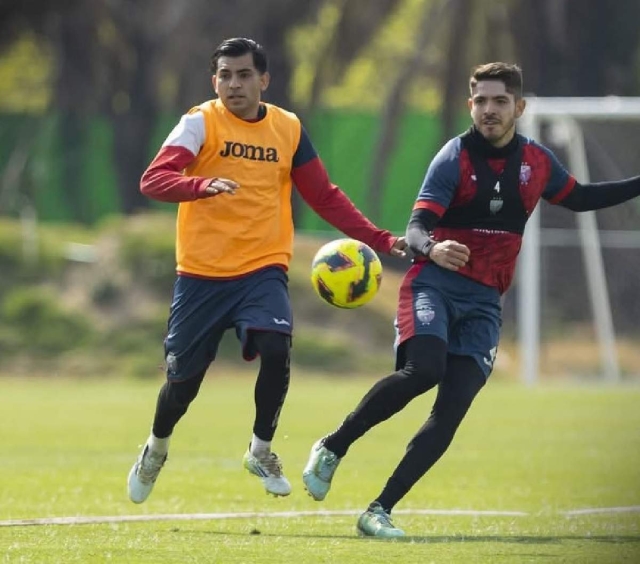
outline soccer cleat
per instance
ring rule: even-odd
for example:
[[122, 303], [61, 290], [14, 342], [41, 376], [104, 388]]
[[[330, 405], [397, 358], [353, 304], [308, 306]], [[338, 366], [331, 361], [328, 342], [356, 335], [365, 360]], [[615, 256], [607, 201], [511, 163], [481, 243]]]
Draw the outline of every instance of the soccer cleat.
[[341, 460], [331, 451], [324, 446], [324, 437], [315, 443], [312, 447], [308, 461], [303, 471], [303, 480], [306, 490], [313, 499], [317, 501], [322, 501], [326, 496], [331, 486], [331, 482], [335, 472]]
[[167, 458], [167, 454], [159, 454], [150, 450], [146, 443], [145, 447], [130, 471], [128, 478], [128, 491], [130, 500], [135, 503], [142, 503], [147, 499], [151, 492], [158, 476]]
[[356, 528], [359, 535], [363, 536], [390, 539], [404, 537], [405, 535], [404, 531], [398, 528], [394, 527], [389, 514], [381, 507], [379, 503], [372, 503], [367, 510], [359, 517]]
[[268, 451], [263, 455], [254, 456], [248, 449], [243, 458], [243, 466], [252, 474], [259, 477], [262, 481], [267, 493], [276, 496], [288, 496], [291, 492], [291, 486], [289, 482], [283, 474], [281, 461], [275, 453]]

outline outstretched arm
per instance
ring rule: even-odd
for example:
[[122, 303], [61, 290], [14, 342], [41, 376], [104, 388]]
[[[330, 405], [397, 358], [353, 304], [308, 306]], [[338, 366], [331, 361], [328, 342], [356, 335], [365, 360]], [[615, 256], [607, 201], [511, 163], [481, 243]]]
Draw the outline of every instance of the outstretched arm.
[[625, 180], [585, 184], [576, 183], [572, 190], [561, 200], [556, 203], [575, 212], [595, 210], [614, 206], [627, 201], [640, 195], [640, 176], [636, 176]]
[[395, 256], [405, 256], [404, 249], [406, 245], [403, 238], [394, 237], [389, 231], [380, 229], [362, 214], [344, 192], [330, 182], [326, 169], [314, 149], [304, 129], [302, 129], [300, 143], [294, 159], [291, 176], [294, 183], [305, 202], [322, 218], [348, 236], [363, 242], [367, 244], [377, 251], [391, 254]]

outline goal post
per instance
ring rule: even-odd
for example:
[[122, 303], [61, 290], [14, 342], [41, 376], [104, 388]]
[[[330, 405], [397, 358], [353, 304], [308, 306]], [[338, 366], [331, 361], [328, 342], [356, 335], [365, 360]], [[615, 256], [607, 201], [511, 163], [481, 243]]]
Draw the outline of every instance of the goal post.
[[[525, 136], [539, 140], [542, 124], [549, 123], [556, 129], [558, 142], [567, 150], [568, 168], [579, 182], [588, 183], [590, 179], [589, 168], [580, 120], [592, 120], [623, 121], [640, 120], [640, 98], [611, 96], [598, 98], [569, 97], [547, 98], [527, 98], [527, 108], [520, 121], [519, 130]], [[520, 377], [526, 385], [534, 385], [539, 379], [541, 288], [541, 268], [540, 251], [542, 230], [538, 206], [528, 221], [518, 268], [517, 319], [520, 354]], [[603, 376], [606, 381], [615, 382], [620, 381], [620, 371], [616, 349], [615, 336], [595, 212], [582, 212], [577, 215], [579, 237], [585, 266], [585, 270]]]

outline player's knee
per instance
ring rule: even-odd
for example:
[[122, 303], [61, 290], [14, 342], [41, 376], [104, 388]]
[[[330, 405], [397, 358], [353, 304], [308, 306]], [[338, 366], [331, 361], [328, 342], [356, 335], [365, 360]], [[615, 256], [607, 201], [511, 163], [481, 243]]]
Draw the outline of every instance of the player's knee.
[[257, 333], [254, 338], [255, 346], [263, 364], [267, 364], [271, 366], [284, 368], [289, 366], [291, 336], [273, 332]]
[[486, 380], [483, 376], [482, 378], [463, 388], [460, 392], [460, 405], [465, 411], [468, 410], [474, 400], [486, 382]]
[[433, 415], [440, 421], [442, 425], [450, 427], [454, 432], [464, 418], [482, 385], [480, 384], [460, 387], [453, 392], [444, 394], [441, 396], [434, 406]]
[[404, 371], [407, 377], [412, 383], [418, 393], [423, 393], [433, 388], [442, 380], [445, 370], [445, 363], [441, 362], [434, 358], [430, 358], [427, 356], [414, 358], [408, 361], [404, 367]]
[[469, 406], [461, 403], [455, 403], [445, 406], [440, 406], [435, 408], [432, 413], [432, 417], [437, 421], [442, 430], [448, 430], [452, 437], [453, 436], [467, 413]]
[[455, 402], [459, 407], [459, 409], [466, 411], [471, 405], [475, 398], [486, 383], [487, 379], [482, 370], [475, 362], [469, 361], [465, 367], [464, 378], [456, 378], [450, 387], [457, 401]]
[[165, 385], [165, 391], [166, 397], [170, 405], [177, 409], [186, 409], [195, 398], [199, 390], [200, 382], [193, 378], [180, 382], [167, 382]]

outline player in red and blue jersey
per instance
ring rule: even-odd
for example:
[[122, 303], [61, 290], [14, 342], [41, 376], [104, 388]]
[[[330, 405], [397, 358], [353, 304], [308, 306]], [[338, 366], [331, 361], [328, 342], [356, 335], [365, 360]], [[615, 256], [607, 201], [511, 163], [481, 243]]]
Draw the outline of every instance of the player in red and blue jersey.
[[640, 195], [640, 176], [617, 182], [581, 184], [565, 170], [549, 149], [516, 133], [516, 121], [524, 111], [526, 103], [522, 96], [522, 72], [515, 64], [491, 63], [475, 68], [471, 74], [469, 108], [474, 124], [466, 133], [449, 141], [432, 161], [418, 195], [407, 229], [407, 242], [416, 256], [401, 285], [397, 315], [396, 372], [376, 383], [336, 431], [314, 443], [303, 477], [308, 492], [317, 500], [325, 499], [333, 476], [348, 448], [371, 428], [403, 409], [412, 399], [438, 385], [437, 396], [429, 418], [411, 440], [405, 454], [381, 492], [357, 521], [360, 534], [387, 538], [405, 535], [390, 519], [391, 510], [446, 451], [470, 405], [492, 371], [498, 345], [501, 322], [500, 297], [511, 284], [526, 222], [541, 198], [575, 211], [593, 210], [615, 205]]

